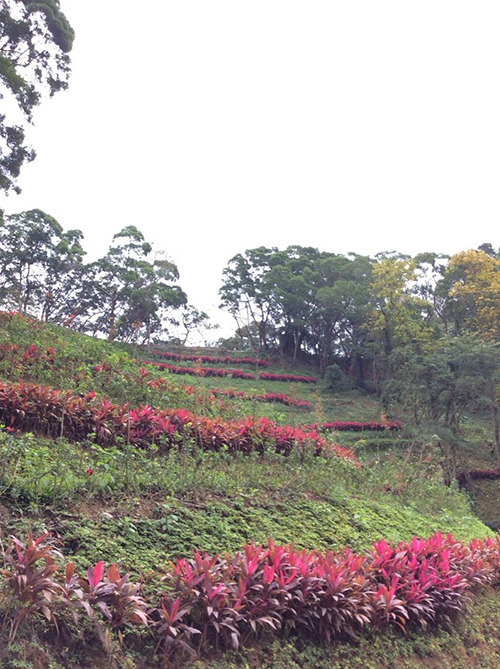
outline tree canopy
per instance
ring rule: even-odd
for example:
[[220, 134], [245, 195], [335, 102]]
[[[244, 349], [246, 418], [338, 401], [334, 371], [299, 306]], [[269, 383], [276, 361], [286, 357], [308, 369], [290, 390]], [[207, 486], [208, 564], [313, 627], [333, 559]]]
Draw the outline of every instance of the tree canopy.
[[[172, 311], [187, 304], [187, 296], [178, 284], [179, 274], [177, 267], [161, 252], [156, 252], [137, 227], [127, 226], [114, 235], [110, 248], [103, 257], [91, 263], [84, 263], [83, 234], [78, 230], [65, 231], [53, 217], [40, 210], [36, 209], [6, 217], [0, 225], [0, 302], [3, 307], [32, 315], [47, 321], [69, 325], [82, 331], [124, 341], [150, 341], [153, 336], [160, 337], [175, 320]], [[190, 314], [196, 316], [194, 324], [189, 322], [189, 328], [198, 327], [208, 317], [191, 306]]]
[[33, 121], [33, 111], [45, 96], [52, 96], [59, 91], [67, 88], [70, 74], [70, 54], [75, 34], [60, 6], [59, 0], [0, 0], [0, 99], [8, 98], [12, 112], [0, 113], [0, 190], [21, 192], [17, 182], [22, 165], [35, 159], [35, 151], [26, 144], [25, 123]]

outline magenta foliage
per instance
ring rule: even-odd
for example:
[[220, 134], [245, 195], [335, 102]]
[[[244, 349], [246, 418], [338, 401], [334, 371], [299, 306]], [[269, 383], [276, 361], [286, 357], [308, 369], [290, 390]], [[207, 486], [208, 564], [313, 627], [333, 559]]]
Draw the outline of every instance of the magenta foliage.
[[177, 650], [195, 655], [211, 646], [237, 648], [251, 640], [256, 641], [263, 632], [279, 634], [282, 630], [325, 641], [352, 637], [364, 629], [376, 631], [393, 624], [403, 631], [450, 621], [468, 602], [476, 587], [500, 582], [500, 536], [462, 544], [449, 534], [436, 533], [426, 540], [419, 538], [393, 545], [382, 539], [367, 553], [357, 554], [347, 548], [340, 551], [309, 551], [276, 544], [270, 540], [267, 546], [247, 544], [242, 552], [223, 556], [194, 553], [191, 559], [183, 558], [172, 564], [165, 578], [169, 586], [156, 607], [149, 606], [140, 583], [133, 583], [112, 564], [106, 573], [103, 561], [88, 569], [86, 576], [79, 576], [73, 563], [67, 563], [65, 571], [58, 568], [63, 557], [42, 536], [35, 540], [31, 534], [26, 545], [13, 537], [3, 555], [4, 567], [0, 572], [3, 601], [13, 613], [11, 639], [24, 619], [43, 616], [52, 623], [69, 612], [78, 626], [80, 611], [84, 610], [93, 621], [104, 645], [109, 648], [112, 629], [147, 625], [168, 656]]
[[227, 421], [198, 416], [184, 409], [157, 410], [149, 406], [131, 408], [127, 405], [119, 405], [97, 398], [93, 392], [83, 397], [30, 383], [0, 383], [0, 420], [10, 429], [30, 430], [36, 433], [52, 436], [63, 436], [71, 440], [84, 440], [94, 433], [97, 442], [103, 445], [111, 445], [119, 438], [133, 445], [146, 447], [154, 443], [165, 448], [180, 448], [186, 439], [191, 439], [200, 447], [206, 450], [218, 451], [226, 448], [230, 451], [248, 453], [254, 451], [263, 452], [268, 449], [286, 455], [298, 448], [301, 452], [310, 451], [315, 454], [334, 455], [360, 466], [354, 452], [335, 444], [331, 444], [313, 428], [280, 426], [266, 418], [248, 418], [238, 421]]
[[203, 367], [194, 368], [182, 366], [177, 366], [146, 360], [145, 364], [155, 365], [161, 370], [180, 375], [187, 374], [202, 377], [223, 377], [230, 376], [234, 378], [245, 379], [255, 379], [255, 375], [238, 369], [215, 368]]
[[329, 431], [352, 431], [356, 432], [365, 431], [394, 431], [401, 430], [403, 426], [400, 421], [376, 422], [358, 422], [332, 421], [333, 422], [310, 426], [320, 430]]

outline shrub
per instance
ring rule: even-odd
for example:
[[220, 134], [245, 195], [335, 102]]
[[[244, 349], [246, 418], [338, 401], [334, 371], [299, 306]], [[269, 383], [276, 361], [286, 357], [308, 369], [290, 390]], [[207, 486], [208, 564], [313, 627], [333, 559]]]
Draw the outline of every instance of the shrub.
[[349, 376], [345, 374], [337, 364], [329, 366], [325, 369], [325, 384], [328, 389], [337, 392], [341, 392], [351, 390], [354, 385]]

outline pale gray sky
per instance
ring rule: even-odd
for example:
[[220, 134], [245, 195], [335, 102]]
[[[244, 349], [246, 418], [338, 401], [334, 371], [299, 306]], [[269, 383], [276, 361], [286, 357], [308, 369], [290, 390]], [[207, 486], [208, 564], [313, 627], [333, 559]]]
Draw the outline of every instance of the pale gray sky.
[[422, 0], [418, 2], [393, 1], [195, 0], [61, 0], [62, 7], [77, 32], [70, 89], [38, 108], [31, 136], [39, 157], [21, 173], [22, 194], [0, 201], [9, 214], [37, 206], [56, 217], [64, 228], [81, 228], [92, 258], [105, 252], [113, 234], [126, 225], [135, 224], [179, 265], [182, 285], [195, 305], [214, 314], [222, 269], [231, 256], [253, 246], [301, 244], [336, 252], [375, 253], [382, 250], [455, 252], [489, 241], [500, 245], [500, 39], [500, 5], [498, 1]]

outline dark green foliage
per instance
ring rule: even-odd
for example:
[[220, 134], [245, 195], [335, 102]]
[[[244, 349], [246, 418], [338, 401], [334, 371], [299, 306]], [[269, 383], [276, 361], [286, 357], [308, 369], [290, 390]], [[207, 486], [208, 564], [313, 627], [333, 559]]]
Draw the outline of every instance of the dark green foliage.
[[353, 382], [351, 378], [343, 372], [337, 364], [335, 364], [327, 367], [325, 371], [325, 384], [328, 389], [337, 392], [341, 392], [351, 390], [353, 387]]
[[[27, 121], [31, 122], [34, 109], [40, 102], [45, 92], [51, 95], [67, 88], [70, 71], [70, 60], [68, 55], [73, 46], [74, 32], [60, 7], [59, 0], [0, 0], [0, 33], [2, 37], [2, 53], [0, 57], [0, 77], [9, 97], [18, 107]], [[25, 132], [23, 127], [10, 121], [4, 113], [0, 118], [0, 190], [20, 192], [17, 182], [22, 165], [34, 159], [35, 152], [25, 145]]]
[[[186, 295], [176, 283], [179, 277], [178, 268], [161, 253], [151, 256], [153, 249], [136, 227], [128, 226], [115, 235], [107, 254], [96, 262], [84, 265], [83, 234], [78, 230], [64, 231], [54, 218], [40, 210], [36, 209], [19, 214], [7, 216], [0, 223], [0, 303], [4, 308], [36, 316], [43, 320], [74, 327], [94, 334], [103, 334], [109, 339], [136, 341], [140, 337], [147, 342], [164, 331], [167, 324], [174, 322], [169, 311], [187, 304]], [[190, 307], [194, 322], [188, 321], [187, 329], [200, 326], [209, 317]]]
[[40, 210], [36, 209], [15, 215], [7, 216], [0, 226], [0, 300], [5, 307], [24, 313], [39, 313], [43, 320], [61, 321], [67, 318], [75, 304], [77, 290], [83, 271], [82, 260], [84, 253], [81, 243], [83, 236], [79, 230], [64, 231], [54, 218]]

